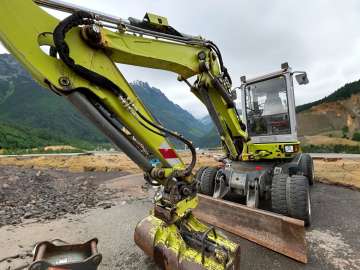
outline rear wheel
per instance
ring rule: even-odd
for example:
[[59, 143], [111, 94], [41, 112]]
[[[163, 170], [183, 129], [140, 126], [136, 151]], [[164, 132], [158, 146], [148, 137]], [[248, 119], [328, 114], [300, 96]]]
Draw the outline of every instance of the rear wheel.
[[217, 172], [217, 168], [213, 167], [208, 167], [204, 169], [204, 170], [201, 177], [200, 187], [201, 193], [202, 193], [209, 196], [213, 196], [214, 191], [214, 187], [215, 177]]
[[278, 174], [273, 176], [272, 181], [271, 198], [272, 208], [275, 213], [278, 213], [284, 215], [288, 215], [288, 212], [286, 198], [286, 184], [288, 176], [287, 174]]
[[290, 216], [299, 219], [303, 220], [305, 222], [305, 226], [310, 226], [311, 220], [311, 204], [309, 188], [309, 181], [306, 176], [300, 175], [293, 175], [287, 178], [286, 187], [286, 195], [287, 206]]
[[201, 178], [203, 173], [206, 168], [209, 168], [207, 167], [200, 167], [198, 171], [196, 173], [195, 178], [198, 192], [202, 193], [201, 192]]
[[313, 185], [314, 181], [314, 169], [313, 160], [309, 154], [302, 154], [301, 157], [299, 167], [300, 171], [308, 178], [309, 184], [309, 185]]

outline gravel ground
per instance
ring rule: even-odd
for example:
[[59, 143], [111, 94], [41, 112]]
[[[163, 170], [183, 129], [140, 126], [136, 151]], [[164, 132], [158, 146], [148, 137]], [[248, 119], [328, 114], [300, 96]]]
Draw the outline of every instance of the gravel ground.
[[[75, 243], [84, 242], [94, 237], [98, 237], [100, 241], [99, 248], [104, 257], [100, 270], [126, 269], [143, 269], [148, 270], [157, 269], [154, 265], [133, 242], [133, 232], [137, 222], [147, 215], [151, 206], [151, 200], [147, 189], [141, 188], [143, 181], [140, 175], [133, 175], [109, 180], [101, 180], [104, 189], [117, 189], [126, 194], [134, 195], [126, 198], [119, 196], [112, 201], [115, 205], [108, 209], [98, 208], [91, 209], [82, 214], [76, 215], [68, 214], [58, 219], [44, 222], [24, 223], [14, 226], [3, 226], [0, 230], [0, 270], [13, 270], [18, 266], [30, 262], [30, 252], [36, 242], [58, 238]], [[320, 269], [333, 270], [351, 270], [360, 269], [360, 239], [359, 235], [360, 227], [360, 192], [340, 187], [317, 183], [312, 189], [311, 193], [313, 205], [313, 223], [306, 233], [308, 248], [309, 263], [304, 265], [245, 240], [232, 236], [233, 240], [239, 242], [242, 248], [241, 263], [241, 269], [266, 269], [270, 270], [281, 269], [310, 270]], [[1, 262], [1, 258], [19, 254], [19, 258], [11, 259]], [[139, 198], [136, 194], [142, 194]]]
[[106, 179], [124, 175], [124, 173], [99, 173], [91, 172], [79, 174], [80, 173], [70, 173], [63, 171], [48, 170], [42, 171], [30, 169], [20, 169], [17, 167], [0, 167], [0, 226], [20, 224], [29, 220], [36, 221], [47, 220], [59, 218], [67, 214], [80, 214], [90, 208], [98, 206], [107, 207], [111, 207], [111, 203], [105, 202], [114, 195], [118, 191], [105, 188], [102, 184]]

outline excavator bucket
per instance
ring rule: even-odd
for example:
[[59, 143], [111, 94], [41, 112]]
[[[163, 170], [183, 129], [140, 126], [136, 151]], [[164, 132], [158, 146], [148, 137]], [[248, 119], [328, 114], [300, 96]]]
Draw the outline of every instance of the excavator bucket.
[[199, 238], [190, 238], [190, 234], [186, 235], [176, 224], [168, 224], [152, 215], [145, 218], [138, 224], [135, 230], [134, 237], [135, 243], [150, 257], [151, 257], [160, 268], [166, 270], [204, 270], [208, 269], [217, 270], [240, 270], [240, 247], [212, 228], [206, 226], [201, 223], [191, 214], [185, 219], [188, 226], [193, 232], [191, 235], [199, 235]]
[[219, 228], [277, 252], [303, 263], [307, 263], [304, 221], [258, 209], [251, 208], [238, 204], [223, 200], [215, 199], [211, 197], [199, 194], [199, 205], [193, 212], [198, 219], [206, 223], [210, 224]]

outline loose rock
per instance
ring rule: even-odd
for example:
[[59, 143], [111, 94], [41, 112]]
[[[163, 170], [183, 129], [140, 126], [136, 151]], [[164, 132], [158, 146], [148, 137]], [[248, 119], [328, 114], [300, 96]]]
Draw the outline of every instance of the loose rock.
[[[1, 180], [0, 185], [0, 227], [6, 225], [15, 225], [21, 223], [27, 223], [32, 219], [41, 221], [54, 219], [62, 217], [68, 214], [80, 214], [89, 209], [97, 206], [106, 209], [112, 207], [112, 203], [108, 201], [116, 191], [107, 189], [98, 185], [95, 177], [77, 177], [67, 178], [59, 173], [55, 173], [47, 170], [41, 171], [30, 169], [24, 169], [20, 170], [16, 167], [0, 167]], [[100, 206], [99, 202], [103, 202]]]

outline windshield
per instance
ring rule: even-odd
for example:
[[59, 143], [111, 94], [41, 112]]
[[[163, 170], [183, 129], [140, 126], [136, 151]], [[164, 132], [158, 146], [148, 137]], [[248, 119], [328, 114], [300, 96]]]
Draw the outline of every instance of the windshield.
[[286, 81], [284, 76], [280, 76], [274, 78], [250, 84], [247, 85], [245, 89], [246, 99], [246, 110], [247, 126], [250, 136], [259, 136], [274, 135], [287, 134], [291, 133], [288, 106]]

